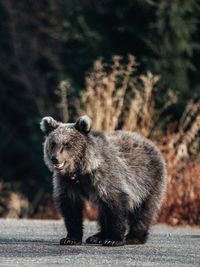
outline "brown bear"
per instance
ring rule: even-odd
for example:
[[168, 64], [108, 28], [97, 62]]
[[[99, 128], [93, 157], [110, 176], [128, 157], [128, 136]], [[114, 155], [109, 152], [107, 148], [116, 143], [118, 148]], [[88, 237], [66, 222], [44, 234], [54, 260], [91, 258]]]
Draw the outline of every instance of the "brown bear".
[[44, 150], [44, 159], [47, 166], [53, 173], [53, 193], [55, 201], [64, 219], [67, 232], [67, 237], [60, 240], [60, 245], [78, 245], [82, 243], [83, 229], [83, 216], [84, 200], [86, 199], [98, 205], [98, 214], [99, 232], [91, 237], [87, 238], [86, 243], [93, 244], [102, 244], [105, 246], [117, 246], [127, 244], [142, 244], [146, 242], [150, 226], [156, 217], [161, 206], [166, 188], [166, 168], [165, 163], [161, 154], [157, 147], [150, 141], [138, 134], [133, 132], [121, 131], [115, 131], [109, 134], [104, 133], [91, 130], [92, 126], [92, 120], [86, 115], [81, 117], [74, 123], [62, 123], [55, 120], [51, 117], [44, 117], [41, 122], [41, 130], [45, 133]]

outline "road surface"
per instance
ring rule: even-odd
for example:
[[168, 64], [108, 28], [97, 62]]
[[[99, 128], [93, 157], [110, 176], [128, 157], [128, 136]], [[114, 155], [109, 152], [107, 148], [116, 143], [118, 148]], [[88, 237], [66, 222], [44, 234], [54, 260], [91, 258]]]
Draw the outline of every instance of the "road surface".
[[[94, 245], [88, 245], [84, 244], [80, 246], [68, 247], [59, 245], [59, 240], [65, 236], [65, 229], [62, 221], [46, 220], [26, 220], [0, 219], [0, 266], [43, 266], [41, 267], [49, 266], [92, 267], [106, 266], [107, 267], [112, 266], [116, 267], [135, 266], [171, 266], [175, 267], [192, 266], [200, 266], [200, 228], [180, 227], [173, 228], [165, 225], [158, 225], [153, 227], [148, 242], [144, 245], [117, 247], [105, 247]], [[96, 224], [93, 222], [86, 222], [84, 239], [96, 231]]]

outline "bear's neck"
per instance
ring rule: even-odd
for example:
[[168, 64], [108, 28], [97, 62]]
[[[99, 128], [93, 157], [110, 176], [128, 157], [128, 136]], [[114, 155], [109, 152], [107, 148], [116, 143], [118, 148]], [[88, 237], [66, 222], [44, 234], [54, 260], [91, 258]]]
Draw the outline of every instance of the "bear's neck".
[[105, 158], [104, 155], [110, 152], [108, 148], [108, 143], [104, 135], [102, 133], [100, 137], [100, 135], [91, 135], [89, 139], [88, 145], [85, 152], [85, 156], [83, 159], [83, 167], [84, 173], [88, 173], [91, 174], [97, 170], [101, 167], [103, 163]]

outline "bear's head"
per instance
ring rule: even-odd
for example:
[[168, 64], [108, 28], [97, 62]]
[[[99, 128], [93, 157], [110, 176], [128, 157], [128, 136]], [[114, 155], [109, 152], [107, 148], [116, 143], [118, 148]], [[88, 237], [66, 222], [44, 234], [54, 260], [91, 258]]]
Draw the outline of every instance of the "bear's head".
[[92, 126], [92, 122], [90, 118], [86, 115], [81, 117], [74, 123], [62, 123], [57, 121], [51, 117], [45, 117], [41, 120], [40, 127], [45, 135], [44, 150], [44, 159], [46, 164], [51, 171], [55, 171], [61, 174], [70, 173], [74, 171], [80, 163], [85, 156], [88, 140], [87, 140]]

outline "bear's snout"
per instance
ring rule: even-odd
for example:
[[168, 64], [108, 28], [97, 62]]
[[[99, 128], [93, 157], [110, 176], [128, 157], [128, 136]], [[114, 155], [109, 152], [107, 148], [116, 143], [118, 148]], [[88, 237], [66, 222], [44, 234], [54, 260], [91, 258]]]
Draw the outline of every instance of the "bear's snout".
[[59, 163], [58, 159], [56, 155], [52, 155], [51, 158], [52, 163], [55, 164]]

